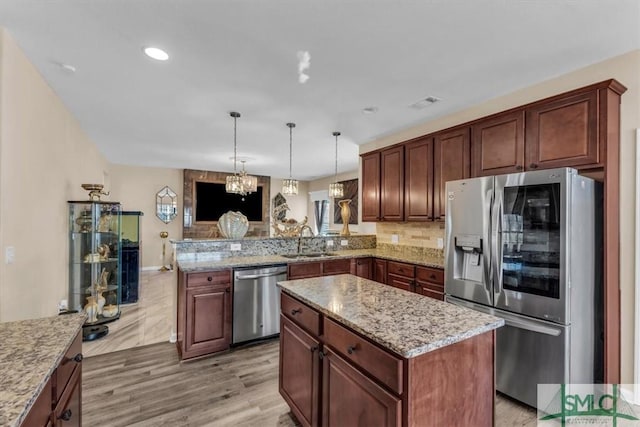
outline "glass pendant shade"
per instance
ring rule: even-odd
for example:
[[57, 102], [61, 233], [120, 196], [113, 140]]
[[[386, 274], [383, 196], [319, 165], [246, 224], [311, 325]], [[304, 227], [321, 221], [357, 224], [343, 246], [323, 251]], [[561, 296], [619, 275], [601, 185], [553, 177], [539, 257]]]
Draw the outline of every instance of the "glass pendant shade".
[[298, 193], [298, 180], [292, 179], [284, 179], [283, 182], [282, 190], [282, 194], [287, 195], [297, 195]]
[[234, 154], [233, 158], [234, 162], [234, 171], [233, 175], [228, 175], [226, 178], [226, 183], [225, 188], [227, 193], [238, 194], [243, 196], [257, 191], [257, 177], [248, 175], [245, 170], [243, 160], [242, 163], [243, 167], [240, 173], [237, 172], [237, 130], [236, 126], [237, 120], [240, 116], [240, 113], [236, 112], [231, 112], [230, 115], [234, 120]]
[[284, 180], [283, 181], [282, 190], [282, 194], [287, 195], [298, 195], [298, 181], [292, 178], [292, 129], [296, 126], [295, 123], [287, 123], [286, 126], [289, 127], [290, 134], [289, 159], [289, 178]]
[[344, 196], [344, 187], [342, 183], [337, 182], [337, 173], [338, 151], [338, 137], [342, 134], [336, 131], [332, 134], [335, 138], [335, 182], [331, 183], [329, 187], [329, 197], [339, 198]]
[[329, 191], [329, 197], [339, 198], [344, 196], [344, 188], [343, 184], [338, 182], [335, 182], [330, 184]]
[[243, 184], [242, 186], [242, 181], [240, 176], [236, 174], [232, 175], [228, 175], [226, 178], [226, 192], [229, 193], [240, 194], [242, 190]]
[[255, 192], [257, 191], [257, 177], [249, 175], [243, 169], [240, 175], [243, 191], [243, 195]]

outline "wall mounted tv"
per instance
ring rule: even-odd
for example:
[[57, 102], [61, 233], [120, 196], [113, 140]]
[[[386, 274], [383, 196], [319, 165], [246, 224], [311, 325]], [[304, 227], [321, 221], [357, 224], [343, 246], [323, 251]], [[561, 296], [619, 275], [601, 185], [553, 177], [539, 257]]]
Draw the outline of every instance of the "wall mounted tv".
[[249, 221], [263, 222], [263, 187], [259, 185], [256, 192], [243, 196], [226, 192], [225, 183], [202, 182], [196, 181], [194, 186], [195, 192], [194, 196], [195, 206], [195, 222], [214, 221], [218, 221], [221, 215], [229, 211], [238, 211], [245, 215]]

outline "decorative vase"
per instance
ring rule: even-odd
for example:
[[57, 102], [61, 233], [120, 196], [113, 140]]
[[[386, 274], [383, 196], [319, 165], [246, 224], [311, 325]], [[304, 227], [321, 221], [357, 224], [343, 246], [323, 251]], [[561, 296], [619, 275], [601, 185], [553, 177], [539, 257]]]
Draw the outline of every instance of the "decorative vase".
[[240, 212], [228, 211], [219, 218], [217, 226], [222, 236], [231, 239], [241, 239], [248, 232], [249, 224], [247, 217]]
[[104, 306], [105, 306], [106, 300], [102, 294], [102, 292], [100, 292], [98, 293], [97, 302], [97, 315], [102, 315]]
[[116, 316], [118, 313], [118, 307], [115, 305], [112, 304], [104, 306], [103, 311], [103, 316], [109, 318]]
[[88, 296], [87, 299], [87, 303], [84, 308], [84, 310], [88, 317], [87, 322], [88, 323], [93, 323], [97, 321], [98, 307], [98, 305], [96, 301], [96, 298], [92, 296]]
[[350, 236], [349, 226], [348, 228], [351, 212], [350, 204], [352, 200], [350, 199], [345, 199], [338, 202], [341, 208], [341, 218], [343, 223], [343, 227], [340, 236]]

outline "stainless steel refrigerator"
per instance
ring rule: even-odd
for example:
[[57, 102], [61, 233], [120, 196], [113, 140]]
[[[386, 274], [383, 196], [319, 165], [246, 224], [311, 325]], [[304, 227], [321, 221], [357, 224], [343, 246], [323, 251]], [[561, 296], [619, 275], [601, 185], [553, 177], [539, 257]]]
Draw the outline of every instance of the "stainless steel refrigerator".
[[569, 168], [556, 169], [452, 181], [446, 184], [447, 203], [446, 220], [445, 285], [446, 301], [504, 318], [505, 326], [496, 332], [496, 389], [531, 406], [536, 406], [537, 383], [592, 383], [602, 381], [602, 299], [601, 209], [599, 184]]

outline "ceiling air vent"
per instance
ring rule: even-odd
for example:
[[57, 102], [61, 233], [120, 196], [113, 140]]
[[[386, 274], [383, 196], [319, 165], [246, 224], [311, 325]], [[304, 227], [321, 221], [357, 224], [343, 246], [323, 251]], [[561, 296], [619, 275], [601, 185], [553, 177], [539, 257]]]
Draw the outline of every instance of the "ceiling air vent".
[[433, 96], [429, 96], [416, 102], [408, 106], [411, 108], [416, 109], [418, 109], [417, 110], [425, 108], [441, 100], [440, 98]]

